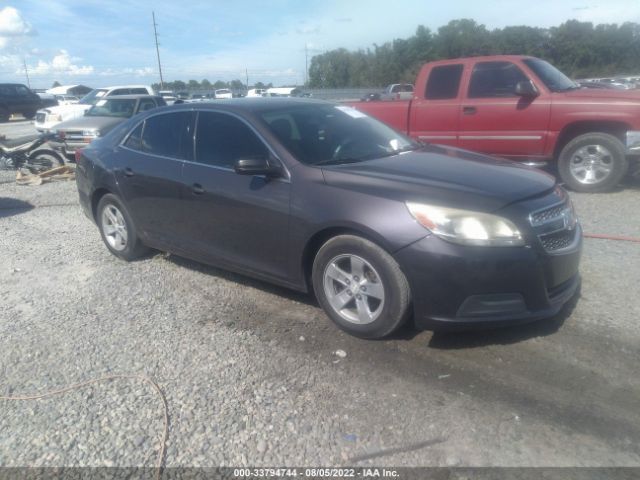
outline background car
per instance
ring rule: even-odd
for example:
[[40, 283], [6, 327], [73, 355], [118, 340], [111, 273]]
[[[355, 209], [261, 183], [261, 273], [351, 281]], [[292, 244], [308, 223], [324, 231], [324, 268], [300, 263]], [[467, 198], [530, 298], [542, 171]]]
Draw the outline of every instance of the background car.
[[214, 98], [217, 99], [229, 99], [233, 97], [231, 90], [227, 89], [216, 89], [214, 93]]
[[62, 122], [77, 118], [82, 117], [87, 110], [99, 100], [106, 97], [128, 95], [154, 95], [153, 87], [142, 85], [123, 85], [94, 89], [81, 99], [78, 103], [74, 104], [61, 105], [38, 110], [35, 116], [35, 126], [38, 131], [45, 132], [53, 129]]
[[41, 107], [41, 101], [40, 97], [26, 86], [22, 84], [12, 83], [2, 83], [0, 86], [0, 121], [7, 121], [12, 114], [20, 114], [29, 119], [33, 118], [36, 114], [37, 110]]
[[73, 160], [76, 149], [85, 147], [89, 143], [98, 137], [105, 135], [119, 124], [137, 114], [167, 104], [161, 96], [137, 95], [125, 95], [123, 96], [113, 96], [100, 99], [81, 117], [61, 123], [57, 126], [55, 139], [50, 142], [53, 148]]

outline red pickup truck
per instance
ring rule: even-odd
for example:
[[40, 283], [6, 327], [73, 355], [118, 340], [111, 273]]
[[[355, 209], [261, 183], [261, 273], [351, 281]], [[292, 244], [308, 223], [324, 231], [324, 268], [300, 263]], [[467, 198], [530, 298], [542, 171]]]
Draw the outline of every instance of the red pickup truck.
[[540, 167], [551, 161], [557, 161], [560, 178], [572, 189], [585, 192], [606, 191], [617, 185], [629, 169], [630, 161], [636, 166], [640, 148], [640, 91], [624, 91], [581, 88], [553, 66], [538, 58], [523, 56], [489, 56], [440, 61], [425, 64], [418, 74], [412, 99], [407, 101], [350, 103], [354, 107], [375, 117], [419, 140], [448, 145], [509, 158]]

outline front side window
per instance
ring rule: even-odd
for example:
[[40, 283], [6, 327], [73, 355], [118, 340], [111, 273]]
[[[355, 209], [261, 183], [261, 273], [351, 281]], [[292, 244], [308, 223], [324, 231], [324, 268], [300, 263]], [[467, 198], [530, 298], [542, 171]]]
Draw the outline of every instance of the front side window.
[[426, 88], [425, 98], [435, 100], [450, 99], [457, 98], [463, 69], [463, 64], [456, 64], [454, 65], [447, 65], [435, 67], [431, 70]]
[[19, 85], [17, 86], [16, 87], [16, 92], [18, 96], [28, 96], [30, 92], [25, 86]]
[[[114, 90], [109, 94], [112, 95], [127, 95], [131, 93], [130, 91], [131, 90], [127, 88], [125, 89], [118, 89]], [[146, 93], [146, 92], [147, 91], [143, 92]]]
[[196, 161], [203, 164], [228, 168], [233, 168], [237, 160], [253, 158], [267, 158], [268, 150], [266, 146], [246, 124], [237, 118], [226, 114], [215, 112], [205, 112], [201, 111], [198, 115], [198, 122], [196, 136]]
[[146, 119], [142, 137], [142, 150], [146, 153], [167, 157], [190, 160], [192, 157], [192, 147], [193, 143], [192, 138], [192, 112], [174, 112], [172, 113], [153, 116]]
[[144, 88], [132, 88], [130, 89], [129, 90], [130, 94], [139, 94], [144, 95], [150, 93]]
[[98, 99], [103, 97], [106, 94], [107, 90], [103, 89], [94, 89], [82, 98], [78, 103], [88, 105], [93, 105]]
[[472, 74], [468, 94], [469, 98], [483, 98], [506, 97], [516, 96], [515, 91], [516, 85], [520, 82], [529, 80], [523, 72], [514, 64], [510, 62], [480, 62], [475, 65]]

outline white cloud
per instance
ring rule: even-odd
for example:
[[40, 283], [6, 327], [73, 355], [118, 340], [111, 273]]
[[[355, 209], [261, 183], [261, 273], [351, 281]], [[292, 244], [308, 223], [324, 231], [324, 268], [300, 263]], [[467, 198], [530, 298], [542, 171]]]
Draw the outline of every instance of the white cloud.
[[50, 62], [39, 60], [36, 66], [33, 66], [29, 68], [30, 73], [37, 75], [45, 75], [54, 74], [75, 76], [76, 75], [89, 75], [94, 73], [94, 67], [89, 65], [80, 66], [75, 64], [79, 59], [71, 57], [66, 50], [61, 50], [59, 54], [55, 55]]
[[21, 38], [35, 34], [35, 31], [31, 25], [24, 19], [19, 11], [13, 7], [8, 6], [0, 9], [0, 49], [5, 49], [15, 40], [20, 40]]

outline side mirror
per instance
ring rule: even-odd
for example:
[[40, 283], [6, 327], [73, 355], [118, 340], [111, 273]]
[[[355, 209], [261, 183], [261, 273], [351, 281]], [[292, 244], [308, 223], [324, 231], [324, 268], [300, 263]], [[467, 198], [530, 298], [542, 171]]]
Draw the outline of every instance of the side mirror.
[[235, 162], [234, 169], [237, 174], [244, 175], [264, 175], [268, 177], [277, 177], [281, 175], [281, 170], [280, 168], [269, 163], [268, 158], [248, 158], [244, 159], [239, 159]]
[[529, 98], [535, 97], [539, 95], [539, 93], [536, 88], [530, 80], [525, 81], [517, 82], [515, 89], [515, 94], [522, 97], [531, 97]]

